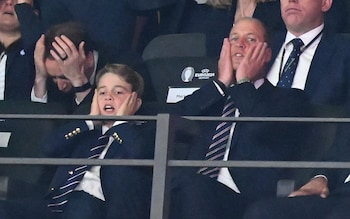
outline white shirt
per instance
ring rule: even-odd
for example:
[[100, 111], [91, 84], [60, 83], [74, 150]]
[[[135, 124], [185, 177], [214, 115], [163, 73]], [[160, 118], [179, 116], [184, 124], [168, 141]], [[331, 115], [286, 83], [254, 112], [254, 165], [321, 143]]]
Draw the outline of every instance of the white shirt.
[[[105, 198], [102, 189], [100, 175], [100, 170], [101, 166], [93, 166], [90, 170], [85, 173], [83, 178], [79, 184], [75, 189], [75, 190], [84, 191], [97, 198], [105, 202]], [[108, 150], [114, 139], [113, 137], [110, 137], [107, 145], [101, 154], [99, 158], [99, 159], [103, 159], [105, 156]], [[89, 130], [93, 130], [94, 126], [92, 121], [88, 120], [89, 121], [86, 121], [87, 126], [88, 124]], [[124, 121], [117, 121], [112, 125], [115, 126], [124, 123]], [[104, 134], [108, 129], [108, 127], [104, 126], [102, 126], [102, 133]]]
[[[235, 183], [232, 176], [231, 175], [228, 168], [226, 167], [222, 167], [220, 170], [219, 175], [217, 179], [217, 181], [225, 185], [237, 193], [240, 193], [240, 191], [236, 184]], [[233, 123], [232, 127], [231, 128], [230, 135], [226, 149], [225, 155], [223, 160], [227, 162], [230, 150], [230, 149], [232, 137], [233, 136], [236, 123]], [[254, 82], [254, 84], [255, 88], [258, 89], [264, 83], [264, 79], [260, 79]], [[217, 85], [215, 81], [214, 83], [221, 95], [225, 95], [224, 93], [218, 85]], [[239, 110], [236, 110], [235, 113], [235, 117], [239, 117]]]
[[0, 55], [0, 100], [4, 100], [5, 90], [5, 79], [7, 56], [5, 52], [2, 52]]
[[198, 3], [196, 4], [206, 4], [207, 2], [207, 0], [194, 0]]
[[[316, 28], [298, 37], [295, 36], [288, 31], [285, 40], [285, 42], [280, 50], [278, 55], [275, 60], [270, 70], [267, 75], [267, 78], [275, 87], [279, 81], [280, 75], [281, 70], [282, 72], [281, 65], [283, 69], [283, 67], [287, 60], [290, 54], [293, 49], [293, 45], [289, 42], [295, 38], [299, 38], [303, 41], [304, 45], [308, 45], [324, 28], [324, 23]], [[298, 65], [295, 74], [294, 79], [292, 84], [292, 88], [296, 88], [299, 89], [304, 90], [309, 70], [314, 55], [322, 36], [319, 37], [302, 52], [300, 56]], [[282, 59], [283, 61], [282, 66], [281, 63]], [[285, 49], [285, 53], [283, 52]]]

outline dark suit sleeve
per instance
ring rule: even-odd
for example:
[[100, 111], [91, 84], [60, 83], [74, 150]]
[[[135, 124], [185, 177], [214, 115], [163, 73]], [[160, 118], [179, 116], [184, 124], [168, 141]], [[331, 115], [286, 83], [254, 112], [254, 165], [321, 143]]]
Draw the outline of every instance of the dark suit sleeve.
[[191, 95], [184, 97], [186, 98], [173, 106], [171, 106], [170, 111], [175, 114], [191, 116], [211, 116], [220, 115], [226, 99], [222, 94], [220, 94], [217, 88], [213, 82], [209, 82]]
[[333, 0], [332, 6], [329, 11], [325, 14], [325, 27], [328, 31], [336, 33], [342, 33], [348, 31], [347, 29], [348, 25], [347, 18], [348, 13], [347, 10], [347, 5], [346, 1], [338, 0]]
[[140, 123], [128, 122], [113, 127], [107, 132], [110, 132], [110, 135], [114, 137], [114, 140], [110, 147], [106, 156], [106, 158], [134, 159], [153, 159], [154, 154], [155, 124], [151, 122], [144, 123]]
[[[340, 125], [334, 143], [330, 149], [327, 156], [326, 161], [337, 162], [349, 162], [350, 160], [349, 153], [350, 155], [350, 138], [349, 136], [350, 124], [345, 123]], [[317, 169], [319, 170], [315, 170], [314, 175], [320, 174], [326, 176], [328, 180], [328, 186], [331, 191], [339, 186], [343, 184], [346, 178], [350, 173], [349, 169], [327, 169], [321, 170]]]
[[126, 0], [126, 1], [132, 9], [142, 11], [147, 10], [158, 9], [162, 7], [168, 6], [172, 4], [176, 3], [177, 0], [155, 0], [149, 1], [141, 0], [137, 0], [129, 1], [131, 0]]
[[80, 140], [85, 138], [90, 139], [92, 138], [89, 135], [89, 130], [87, 124], [83, 121], [78, 121], [76, 122], [68, 123], [47, 137], [43, 145], [43, 149], [45, 154], [50, 157], [69, 157], [72, 153], [76, 146], [81, 144]]
[[[259, 89], [255, 89], [254, 85], [250, 83], [244, 83], [233, 87], [230, 91], [234, 101], [240, 112], [240, 117], [305, 117], [311, 115], [308, 99], [303, 91], [295, 89], [288, 89], [276, 88], [266, 81]], [[284, 147], [293, 154], [294, 152], [289, 149], [297, 147], [305, 139], [300, 136], [308, 127], [307, 125], [298, 123], [274, 122], [254, 122], [252, 123], [242, 123], [238, 126], [245, 126], [245, 130], [249, 130], [244, 134], [252, 137], [250, 138], [255, 139], [256, 143], [263, 144], [268, 143], [267, 146], [271, 148], [274, 147]]]
[[33, 6], [32, 8], [29, 4], [23, 3], [15, 5], [15, 10], [18, 17], [19, 23], [20, 21], [20, 28], [22, 36], [22, 39], [25, 44], [26, 45], [30, 45], [35, 44], [35, 43], [43, 32], [44, 32], [44, 28], [42, 23], [39, 17], [34, 11]]
[[[103, 190], [106, 200], [106, 213], [108, 218], [128, 218], [132, 219], [149, 217], [149, 213], [152, 182], [152, 168], [148, 167], [130, 166], [105, 166], [101, 168], [101, 181]], [[144, 124], [125, 123], [111, 128], [108, 132], [111, 131], [112, 136], [118, 136], [111, 145], [105, 158], [138, 159], [152, 159], [154, 152], [154, 136], [155, 124], [148, 122]]]

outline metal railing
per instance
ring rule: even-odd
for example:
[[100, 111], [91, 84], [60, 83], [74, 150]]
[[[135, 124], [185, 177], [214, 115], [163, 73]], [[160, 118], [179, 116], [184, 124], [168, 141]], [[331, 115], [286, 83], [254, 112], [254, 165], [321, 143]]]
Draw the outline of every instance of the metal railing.
[[0, 119], [4, 120], [9, 119], [33, 119], [76, 120], [123, 120], [127, 121], [131, 120], [156, 121], [155, 152], [153, 160], [137, 159], [92, 159], [42, 158], [0, 158], [0, 165], [81, 165], [85, 164], [90, 165], [142, 166], [148, 166], [153, 167], [153, 178], [150, 219], [168, 219], [170, 190], [170, 179], [169, 168], [174, 167], [200, 167], [207, 166], [226, 167], [285, 168], [346, 168], [350, 168], [350, 163], [346, 162], [315, 162], [293, 161], [214, 161], [182, 160], [176, 160], [172, 159], [172, 149], [171, 147], [176, 129], [172, 123], [180, 119], [185, 119], [201, 121], [225, 121], [248, 122], [286, 122], [341, 123], [350, 123], [350, 118], [311, 118], [289, 117], [246, 117], [232, 118], [210, 117], [180, 117], [167, 114], [159, 114], [155, 116], [126, 116], [118, 117], [71, 115], [49, 115], [27, 114], [0, 114]]

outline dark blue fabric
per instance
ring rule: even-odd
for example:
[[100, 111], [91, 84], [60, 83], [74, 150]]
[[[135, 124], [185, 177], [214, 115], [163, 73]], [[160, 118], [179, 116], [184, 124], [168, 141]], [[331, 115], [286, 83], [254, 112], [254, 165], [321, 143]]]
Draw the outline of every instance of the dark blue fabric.
[[281, 73], [281, 77], [277, 85], [279, 87], [287, 88], [291, 88], [296, 70], [298, 65], [300, 54], [301, 56], [301, 48], [304, 44], [302, 40], [300, 38], [296, 38], [289, 42], [293, 44], [293, 49], [285, 64]]

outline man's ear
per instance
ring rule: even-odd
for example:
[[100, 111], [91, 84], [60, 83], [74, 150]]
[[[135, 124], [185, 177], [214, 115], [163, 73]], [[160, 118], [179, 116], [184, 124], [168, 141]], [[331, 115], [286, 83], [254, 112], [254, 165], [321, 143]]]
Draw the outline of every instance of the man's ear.
[[322, 8], [322, 12], [326, 12], [331, 8], [333, 0], [323, 0]]
[[95, 60], [94, 55], [92, 51], [89, 51], [86, 55], [86, 61], [87, 67], [88, 67], [90, 68], [95, 66]]

